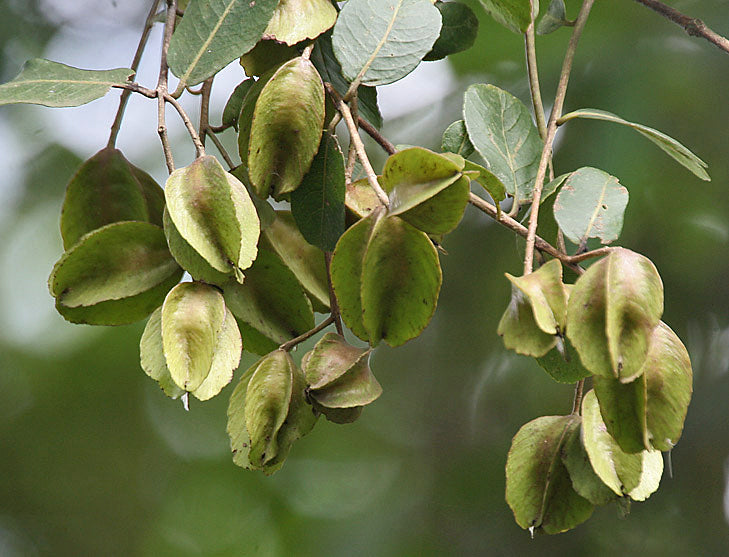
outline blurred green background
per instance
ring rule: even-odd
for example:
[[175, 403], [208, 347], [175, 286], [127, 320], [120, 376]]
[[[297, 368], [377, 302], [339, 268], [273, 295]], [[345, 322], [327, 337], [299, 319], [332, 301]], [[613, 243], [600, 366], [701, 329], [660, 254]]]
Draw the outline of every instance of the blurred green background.
[[[179, 402], [168, 400], [138, 366], [138, 342], [144, 324], [115, 329], [68, 325], [55, 312], [44, 282], [61, 249], [58, 220], [65, 184], [78, 164], [105, 144], [119, 93], [78, 109], [55, 110], [25, 106], [0, 108], [0, 524], [0, 556], [47, 555], [254, 555], [269, 556], [540, 555], [729, 555], [729, 459], [729, 103], [729, 56], [629, 0], [597, 1], [578, 51], [565, 108], [596, 107], [653, 126], [679, 139], [708, 162], [712, 181], [703, 183], [634, 132], [605, 122], [571, 122], [558, 137], [555, 159], [557, 174], [590, 164], [616, 175], [631, 192], [621, 244], [653, 259], [666, 285], [665, 320], [687, 344], [694, 366], [694, 395], [681, 441], [672, 454], [674, 478], [664, 477], [660, 490], [623, 520], [614, 506], [598, 508], [590, 520], [568, 534], [531, 538], [515, 524], [504, 499], [504, 465], [511, 438], [522, 424], [538, 416], [570, 412], [573, 388], [556, 384], [532, 361], [506, 352], [494, 330], [511, 292], [503, 272], [520, 273], [521, 262], [514, 236], [469, 207], [461, 226], [444, 240], [444, 283], [435, 319], [421, 337], [399, 349], [378, 348], [371, 364], [385, 391], [354, 425], [337, 426], [321, 420], [310, 435], [296, 444], [284, 469], [271, 478], [233, 466], [224, 425], [230, 385], [218, 398], [184, 412]], [[10, 80], [28, 57], [43, 56], [90, 69], [129, 65], [148, 3], [142, 1], [0, 0], [1, 79]], [[471, 0], [482, 22], [477, 46], [447, 62], [426, 64], [399, 84], [382, 88], [379, 99], [387, 120], [384, 131], [394, 142], [438, 147], [441, 131], [459, 115], [463, 92], [470, 83], [495, 83], [528, 102], [521, 38], [493, 24]], [[128, 157], [163, 182], [166, 176], [156, 133], [155, 102], [134, 98], [118, 144]], [[569, 30], [537, 39], [545, 102], [552, 98]], [[683, 0], [668, 2], [729, 35], [727, 0]], [[235, 64], [221, 75], [213, 100], [213, 124], [218, 120], [227, 93], [244, 75]], [[154, 84], [160, 31], [156, 29], [138, 77], [147, 86]], [[194, 153], [170, 113], [177, 165], [189, 164]], [[579, 2], [567, 0], [568, 15], [575, 16]], [[235, 153], [232, 131], [223, 137]]]

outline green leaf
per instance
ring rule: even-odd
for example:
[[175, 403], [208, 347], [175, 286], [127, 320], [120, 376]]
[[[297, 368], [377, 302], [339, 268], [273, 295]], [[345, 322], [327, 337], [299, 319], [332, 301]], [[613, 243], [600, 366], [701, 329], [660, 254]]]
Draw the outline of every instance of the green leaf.
[[504, 184], [495, 175], [485, 168], [466, 159], [464, 167], [464, 172], [479, 172], [478, 176], [471, 178], [481, 185], [489, 194], [496, 203], [503, 201], [506, 197], [506, 190]]
[[413, 147], [398, 152], [390, 156], [385, 163], [381, 180], [381, 185], [388, 194], [390, 204], [388, 212], [392, 215], [400, 215], [438, 194], [461, 177], [462, 167], [450, 159], [420, 147]]
[[389, 215], [398, 215], [410, 224], [429, 234], [442, 234], [452, 231], [460, 221], [468, 201], [471, 182], [461, 174], [462, 167], [451, 159], [419, 147], [413, 147], [396, 153], [387, 159], [380, 182], [390, 199]]
[[342, 74], [348, 81], [372, 86], [388, 84], [398, 80], [411, 72], [431, 49], [439, 35], [441, 27], [441, 14], [429, 0], [350, 0], [345, 4], [334, 27], [332, 38], [333, 50], [342, 67]]
[[288, 352], [276, 350], [260, 361], [247, 386], [244, 412], [247, 431], [250, 436], [250, 451], [248, 457], [251, 464], [260, 468], [277, 456], [278, 450], [277, 436], [287, 416], [293, 388], [293, 372], [295, 365]]
[[544, 203], [549, 197], [555, 193], [566, 180], [570, 177], [572, 173], [566, 173], [557, 177], [549, 182], [543, 186], [542, 194], [540, 198], [540, 205]]
[[142, 293], [126, 298], [101, 302], [92, 306], [82, 306], [71, 308], [61, 305], [57, 300], [55, 306], [57, 311], [68, 321], [73, 323], [93, 325], [124, 325], [136, 322], [147, 317], [158, 307], [163, 303], [166, 295], [179, 281], [182, 276], [182, 269], [158, 285]]
[[278, 0], [257, 0], [253, 2], [246, 0], [193, 0], [171, 38], [168, 54], [168, 64], [173, 73], [181, 79], [178, 89], [186, 85], [193, 85], [200, 83], [216, 73], [232, 61], [253, 48], [261, 38], [273, 14]]
[[84, 70], [43, 59], [33, 59], [26, 62], [20, 74], [11, 81], [0, 85], [0, 105], [19, 103], [37, 104], [50, 107], [70, 107], [82, 105], [104, 96], [112, 86], [123, 86], [134, 75], [134, 71], [127, 68], [107, 70]]
[[141, 366], [145, 373], [158, 383], [160, 387], [167, 396], [173, 399], [179, 398], [185, 391], [176, 385], [170, 373], [165, 359], [163, 347], [161, 327], [161, 307], [155, 310], [150, 317], [146, 325], [140, 341], [140, 360]]
[[217, 341], [209, 373], [199, 387], [191, 392], [197, 399], [203, 401], [208, 400], [219, 394], [222, 389], [231, 382], [235, 371], [239, 365], [242, 353], [242, 338], [235, 319], [230, 310], [226, 308], [224, 321], [217, 335]]
[[315, 424], [318, 416], [306, 399], [306, 380], [304, 374], [298, 367], [294, 366], [292, 370], [292, 392], [286, 419], [276, 435], [277, 447], [276, 456], [266, 463], [262, 471], [268, 475], [272, 474], [282, 467], [294, 442], [309, 433]]
[[348, 408], [361, 407], [374, 401], [381, 395], [382, 389], [369, 368], [369, 357], [370, 351], [349, 345], [344, 338], [335, 333], [326, 333], [302, 363], [303, 368], [309, 387], [309, 396], [322, 408]]
[[163, 214], [164, 230], [170, 252], [176, 261], [183, 269], [189, 273], [194, 280], [202, 281], [211, 284], [221, 286], [229, 280], [230, 275], [226, 273], [222, 273], [211, 266], [199, 253], [194, 250], [186, 240], [182, 237], [169, 216], [166, 206]]
[[602, 505], [616, 499], [616, 494], [607, 486], [603, 482], [593, 469], [582, 440], [581, 428], [577, 427], [570, 431], [563, 445], [561, 455], [562, 461], [567, 469], [574, 489], [577, 493], [595, 505]]
[[436, 250], [428, 236], [397, 217], [385, 217], [376, 222], [368, 242], [362, 263], [361, 286], [362, 320], [371, 344], [376, 345], [381, 339], [394, 348], [419, 335], [429, 323], [435, 310], [442, 280], [442, 275]]
[[429, 53], [423, 59], [427, 61], [440, 60], [449, 55], [464, 51], [472, 47], [477, 37], [479, 24], [477, 17], [470, 7], [460, 2], [436, 2], [435, 5], [441, 13], [442, 23], [440, 34]]
[[566, 10], [564, 0], [551, 0], [546, 13], [542, 18], [536, 28], [536, 33], [539, 35], [545, 35], [553, 32], [565, 25], [569, 23], [566, 18]]
[[245, 408], [247, 388], [251, 378], [263, 359], [261, 359], [252, 366], [242, 375], [231, 396], [227, 412], [228, 419], [226, 428], [230, 441], [234, 464], [247, 469], [252, 469], [249, 459], [250, 445], [250, 437], [246, 427]]
[[[210, 370], [206, 378], [192, 394], [200, 400], [207, 400], [218, 394], [232, 379], [234, 371], [240, 361], [241, 351], [241, 338], [234, 318], [230, 311], [226, 309], [226, 315], [219, 333]], [[140, 343], [140, 355], [142, 367], [147, 374], [158, 383], [168, 397], [176, 399], [185, 392], [174, 381], [167, 365], [164, 353], [161, 323], [162, 308], [158, 308], [150, 317], [142, 336]]]
[[[331, 32], [329, 31], [318, 38], [310, 59], [324, 81], [329, 82], [340, 95], [346, 94], [350, 83], [343, 77], [341, 66], [335, 56], [332, 46]], [[357, 92], [358, 114], [378, 129], [382, 127], [382, 119], [377, 102], [377, 89], [373, 87], [359, 86]]]
[[294, 47], [271, 40], [260, 40], [253, 49], [249, 51], [240, 58], [240, 63], [248, 77], [260, 76], [281, 65], [291, 59], [299, 56], [299, 51]]
[[250, 143], [251, 129], [256, 103], [263, 89], [278, 68], [278, 65], [262, 74], [258, 80], [254, 83], [246, 94], [243, 100], [240, 113], [238, 117], [238, 145], [239, 155], [243, 164], [237, 167], [245, 170], [246, 179], [245, 183], [250, 185], [251, 183], [247, 168], [248, 166], [248, 156]]
[[61, 232], [65, 249], [70, 249], [84, 235], [108, 224], [123, 221], [136, 221], [149, 222], [162, 227], [162, 210], [164, 206], [164, 193], [158, 184], [146, 173], [129, 162], [118, 149], [106, 147], [82, 164], [68, 184], [61, 214]]
[[272, 39], [289, 45], [293, 45], [307, 39], [313, 39], [333, 26], [337, 18], [337, 11], [329, 0], [280, 0], [264, 34], [265, 39]]
[[161, 318], [161, 327], [163, 347], [166, 363], [173, 381], [181, 388], [187, 391], [195, 391], [209, 375], [216, 349], [219, 334], [226, 316], [226, 310], [222, 294], [216, 289], [203, 283], [185, 282], [178, 285], [170, 291], [162, 307]]
[[382, 387], [373, 375], [369, 366], [369, 352], [366, 352], [342, 375], [325, 386], [310, 390], [310, 396], [318, 405], [328, 408], [355, 408], [370, 404], [382, 394]]
[[174, 171], [167, 180], [165, 191], [168, 211], [172, 221], [180, 234], [195, 251], [199, 254], [216, 270], [223, 273], [235, 273], [240, 280], [242, 270], [248, 268], [256, 256], [260, 225], [256, 210], [245, 187], [231, 174], [225, 171], [214, 156], [202, 156], [188, 166]]
[[329, 311], [329, 295], [327, 274], [324, 253], [319, 249], [307, 242], [299, 231], [290, 212], [286, 211], [276, 211], [276, 218], [263, 234], [266, 246], [280, 257], [281, 261], [291, 270], [298, 281], [303, 287], [311, 301], [315, 311], [325, 313]]
[[464, 97], [463, 115], [471, 142], [487, 163], [487, 167], [504, 185], [507, 192], [515, 197], [515, 202], [521, 204], [531, 199], [542, 149], [543, 143], [533, 122], [529, 110], [519, 99], [492, 85], [476, 84], [468, 88]]
[[663, 468], [663, 461], [660, 451], [644, 451], [634, 454], [624, 453], [607, 431], [600, 414], [600, 409], [594, 391], [589, 391], [583, 399], [582, 408], [583, 437], [584, 445], [594, 471], [607, 486], [618, 496], [629, 496], [635, 500], [644, 500], [658, 488]]
[[626, 249], [620, 248], [611, 252], [608, 258], [608, 277], [606, 297], [606, 332], [613, 371], [621, 381], [627, 382], [641, 374], [653, 330], [658, 324], [663, 311], [663, 284], [656, 268], [648, 258]]
[[231, 442], [234, 463], [247, 469], [260, 470], [269, 475], [281, 468], [293, 442], [307, 434], [313, 428], [316, 418], [304, 395], [306, 384], [303, 373], [295, 366], [288, 353], [277, 350], [262, 358], [243, 374], [230, 399], [227, 429]]
[[543, 356], [557, 343], [557, 338], [565, 329], [567, 299], [562, 282], [562, 266], [558, 260], [551, 260], [536, 271], [521, 277], [514, 277], [506, 272], [506, 277], [512, 282], [512, 298], [498, 326], [497, 333], [503, 337], [505, 346], [521, 354], [538, 357]]
[[[577, 352], [567, 338], [560, 338], [557, 342], [558, 346], [547, 352], [544, 356], [536, 358], [537, 362], [556, 382], [572, 384], [593, 374], [583, 366]], [[562, 342], [561, 349], [558, 344]]]
[[559, 120], [560, 124], [575, 118], [583, 118], [608, 121], [624, 125], [633, 129], [654, 143], [672, 158], [685, 167], [702, 180], [710, 181], [710, 177], [706, 171], [708, 165], [687, 148], [676, 140], [659, 131], [644, 125], [628, 121], [612, 113], [597, 109], [581, 109], [562, 116]]
[[474, 148], [468, 136], [464, 120], [457, 120], [448, 126], [442, 135], [441, 147], [443, 151], [449, 152], [460, 155], [465, 158], [469, 156], [474, 152]]
[[126, 299], [148, 291], [173, 277], [179, 277], [181, 271], [169, 253], [162, 229], [150, 223], [136, 222], [121, 222], [105, 226], [86, 235], [56, 263], [49, 280], [50, 291], [60, 305], [70, 308], [95, 305], [105, 301]]
[[309, 60], [300, 57], [283, 64], [265, 85], [256, 103], [252, 120], [248, 153], [249, 175], [256, 194], [265, 199], [271, 192], [276, 199], [296, 189], [308, 170], [319, 147], [324, 121], [324, 88], [319, 74]]
[[678, 337], [665, 323], [660, 322], [653, 332], [648, 353], [640, 376], [631, 383], [625, 384], [611, 378], [595, 377], [594, 388], [607, 429], [625, 452], [638, 452], [645, 449], [671, 450], [680, 438], [692, 390], [692, 372], [688, 353]]
[[524, 425], [513, 439], [506, 462], [506, 500], [513, 512], [518, 526], [533, 531], [538, 529], [548, 534], [553, 534], [569, 530], [589, 518], [593, 510], [593, 505], [574, 490], [567, 470], [560, 456], [564, 443], [574, 429], [579, 428], [579, 416], [543, 416]]
[[483, 7], [496, 21], [517, 33], [525, 33], [529, 24], [537, 17], [539, 10], [539, 4], [538, 0], [480, 0]]
[[653, 264], [643, 256], [622, 248], [615, 248], [609, 255], [593, 265], [579, 278], [570, 295], [567, 314], [567, 334], [586, 368], [595, 374], [619, 379], [623, 382], [630, 382], [640, 374], [653, 330], [660, 320], [663, 310], [663, 286], [659, 275]]
[[312, 351], [306, 354], [302, 361], [302, 366], [308, 384], [311, 389], [316, 389], [324, 387], [345, 374], [368, 350], [351, 345], [340, 335], [329, 331], [317, 342]]
[[[248, 350], [257, 352], [279, 345], [314, 328], [314, 317], [311, 304], [298, 280], [285, 264], [274, 253], [261, 249], [253, 265], [248, 269], [243, 285], [232, 280], [223, 287], [226, 304], [239, 321], [244, 346]], [[249, 342], [248, 335], [250, 329], [256, 332], [253, 345]]]
[[538, 357], [545, 355], [556, 345], [558, 340], [556, 335], [544, 332], [537, 325], [529, 298], [516, 285], [512, 284], [512, 292], [510, 302], [499, 323], [496, 333], [503, 337], [505, 347], [523, 355]]
[[368, 243], [378, 219], [382, 217], [382, 212], [376, 212], [353, 225], [340, 238], [335, 248], [332, 259], [330, 269], [332, 283], [340, 308], [342, 318], [349, 329], [362, 340], [369, 341], [369, 335], [364, 325], [362, 316], [363, 312], [361, 294], [361, 285], [364, 259]]
[[336, 243], [345, 230], [345, 179], [344, 158], [335, 137], [325, 134], [310, 168], [299, 187], [291, 193], [291, 211], [302, 235], [308, 242], [324, 251], [333, 251]]
[[232, 126], [237, 132], [238, 128], [238, 118], [240, 114], [244, 98], [255, 82], [253, 79], [246, 79], [239, 84], [234, 90], [225, 105], [222, 117], [222, 124], [225, 126]]
[[345, 200], [345, 206], [348, 213], [346, 218], [348, 223], [353, 215], [353, 221], [357, 221], [370, 215], [376, 209], [382, 205], [367, 179], [363, 178], [346, 185]]
[[622, 229], [623, 217], [629, 196], [627, 189], [619, 184], [618, 179], [596, 168], [584, 167], [574, 172], [567, 178], [554, 203], [554, 217], [567, 238], [577, 245], [584, 246], [589, 238], [600, 238], [603, 244], [608, 244], [617, 239]]

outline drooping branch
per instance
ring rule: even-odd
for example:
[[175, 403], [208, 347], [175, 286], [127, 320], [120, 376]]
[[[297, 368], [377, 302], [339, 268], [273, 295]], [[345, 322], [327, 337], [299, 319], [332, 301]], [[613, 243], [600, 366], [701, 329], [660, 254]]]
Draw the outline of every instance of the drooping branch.
[[717, 33], [710, 28], [700, 19], [691, 17], [686, 15], [672, 7], [665, 4], [657, 0], [634, 0], [637, 2], [651, 9], [683, 28], [688, 35], [704, 38], [725, 52], [729, 54], [729, 39]]
[[[154, 24], [159, 4], [161, 0], [154, 0], [146, 19], [142, 33], [130, 67], [136, 74], [151, 30]], [[132, 90], [128, 89], [124, 89], [121, 93], [119, 105], [115, 118], [112, 125], [108, 142], [107, 147], [114, 147], [116, 142], [129, 98], [131, 95]]]
[[535, 181], [526, 245], [524, 264], [524, 275], [530, 273], [533, 268], [533, 259], [539, 208], [541, 201], [541, 195], [548, 164], [552, 151], [552, 146], [556, 132], [558, 119], [561, 115], [576, 48], [593, 4], [595, 0], [584, 0], [575, 24], [568, 46], [563, 63], [554, 103], [547, 127], [547, 134], [544, 144]]

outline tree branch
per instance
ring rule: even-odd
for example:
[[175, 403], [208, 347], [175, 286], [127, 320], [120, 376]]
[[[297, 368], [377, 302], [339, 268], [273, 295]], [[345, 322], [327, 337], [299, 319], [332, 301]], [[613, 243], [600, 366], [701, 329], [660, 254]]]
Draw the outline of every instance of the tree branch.
[[[553, 257], [559, 260], [579, 274], [581, 274], [585, 271], [577, 264], [588, 259], [600, 257], [608, 254], [613, 247], [604, 247], [577, 255], [571, 256], [556, 248], [542, 238], [534, 235], [534, 245], [536, 249]], [[528, 229], [516, 220], [501, 212], [500, 215], [496, 207], [474, 194], [470, 192], [469, 202], [474, 206], [492, 218], [501, 225], [513, 231], [519, 235], [526, 238], [529, 233]]]
[[688, 35], [704, 38], [725, 52], [729, 54], [729, 39], [715, 32], [711, 29], [700, 19], [688, 16], [669, 6], [657, 0], [634, 0], [653, 10], [683, 28]]
[[394, 145], [386, 138], [372, 125], [360, 116], [358, 119], [359, 128], [363, 129], [366, 133], [382, 147], [384, 151], [391, 155], [395, 154], [397, 151]]
[[530, 273], [533, 268], [533, 259], [539, 208], [541, 201], [541, 195], [548, 164], [557, 127], [557, 120], [561, 115], [572, 65], [577, 45], [593, 4], [595, 0], [584, 0], [575, 24], [564, 59], [553, 107], [547, 127], [547, 134], [542, 152], [536, 177], [527, 237], [524, 264], [524, 275]]
[[177, 6], [176, 0], [167, 0], [167, 7], [162, 48], [161, 55], [159, 77], [156, 91], [158, 102], [158, 134], [162, 143], [164, 153], [167, 167], [170, 174], [174, 171], [175, 167], [168, 136], [167, 131], [165, 111], [165, 95], [168, 95], [167, 87], [168, 85], [168, 75], [167, 54], [171, 37], [174, 30]]
[[334, 322], [334, 317], [331, 315], [318, 325], [312, 329], [295, 338], [280, 345], [278, 350], [289, 351], [297, 345], [305, 341], [330, 325]]
[[201, 143], [204, 147], [206, 138], [209, 128], [209, 110], [210, 98], [214, 77], [211, 77], [204, 81], [201, 90], [200, 120], [198, 129]]
[[327, 91], [332, 98], [337, 109], [344, 119], [348, 129], [350, 136], [366, 174], [369, 183], [375, 192], [382, 205], [389, 206], [389, 198], [377, 181], [377, 176], [372, 167], [351, 113], [348, 106], [342, 99], [333, 87], [329, 83], [325, 83], [325, 87]]
[[339, 306], [333, 287], [330, 270], [332, 254], [332, 252], [325, 252], [325, 259], [330, 305], [331, 316], [335, 325], [337, 332], [342, 336], [344, 335]]
[[[151, 30], [155, 22], [155, 17], [159, 6], [160, 0], [154, 0], [146, 19], [144, 26], [137, 48], [130, 66], [131, 69], [136, 73]], [[132, 90], [125, 88], [121, 93], [119, 105], [115, 118], [112, 125], [108, 142], [106, 146], [110, 148], [114, 147], [118, 136], [125, 111]]]
[[213, 142], [228, 166], [229, 166], [229, 170], [233, 170], [236, 166], [225, 148], [220, 140], [213, 131], [212, 126], [207, 127], [208, 134], [210, 138]]

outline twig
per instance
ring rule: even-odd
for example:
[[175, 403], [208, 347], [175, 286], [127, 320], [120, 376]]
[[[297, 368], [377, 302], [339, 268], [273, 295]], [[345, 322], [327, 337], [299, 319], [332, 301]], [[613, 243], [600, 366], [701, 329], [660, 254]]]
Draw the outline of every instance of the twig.
[[360, 116], [358, 119], [359, 128], [363, 130], [374, 140], [390, 155], [395, 154], [397, 151], [394, 145], [386, 138], [373, 126]]
[[172, 105], [177, 111], [182, 120], [196, 148], [196, 156], [200, 157], [205, 155], [205, 150], [200, 138], [191, 120], [178, 101], [170, 93], [164, 93], [164, 100]]
[[133, 82], [129, 82], [124, 84], [115, 84], [111, 87], [122, 89], [126, 91], [139, 93], [149, 98], [157, 98], [157, 91], [143, 87], [137, 83]]
[[351, 113], [348, 106], [342, 99], [333, 87], [329, 83], [325, 83], [325, 87], [327, 91], [332, 98], [337, 109], [344, 119], [348, 129], [350, 136], [366, 174], [369, 184], [375, 192], [382, 205], [389, 206], [389, 200], [387, 195], [378, 183], [376, 174], [372, 167]]
[[[571, 256], [556, 248], [542, 238], [535, 235], [535, 248], [540, 251], [552, 256], [571, 268], [580, 275], [585, 271], [577, 264], [588, 259], [600, 257], [608, 254], [614, 248], [610, 247], [604, 247], [577, 255]], [[501, 212], [500, 217], [496, 207], [474, 194], [470, 192], [469, 202], [474, 206], [492, 218], [497, 222], [503, 226], [526, 238], [529, 230], [516, 220]]]
[[339, 306], [333, 287], [330, 271], [332, 252], [325, 252], [325, 259], [330, 305], [331, 317], [333, 318], [337, 333], [343, 336], [344, 335]]
[[278, 350], [289, 351], [297, 345], [305, 341], [327, 327], [334, 322], [334, 317], [331, 315], [318, 325], [312, 329], [295, 338], [280, 345]]
[[525, 36], [525, 47], [527, 64], [528, 78], [530, 88], [532, 103], [536, 121], [540, 136], [544, 141], [547, 136], [547, 127], [541, 94], [538, 73], [538, 68], [536, 56], [534, 21], [528, 27]]
[[584, 390], [585, 379], [580, 379], [577, 383], [575, 387], [575, 391], [573, 403], [572, 414], [581, 414], [581, 406]]
[[220, 133], [234, 126], [231, 125], [233, 124], [223, 124], [219, 126], [209, 126], [209, 131], [213, 133]]
[[[130, 66], [131, 69], [136, 73], [148, 40], [149, 34], [155, 22], [156, 14], [159, 6], [160, 0], [154, 0], [146, 19], [144, 26], [137, 48]], [[129, 89], [124, 89], [121, 93], [119, 105], [115, 118], [112, 125], [107, 147], [112, 148], [114, 147], [119, 133], [127, 103], [132, 91]]]
[[543, 185], [557, 127], [557, 120], [561, 115], [572, 65], [577, 45], [593, 4], [595, 0], [584, 0], [575, 24], [564, 59], [553, 107], [547, 127], [547, 134], [544, 144], [535, 181], [526, 245], [524, 264], [524, 275], [532, 272], [536, 232]]
[[220, 140], [212, 131], [211, 127], [209, 125], [207, 128], [208, 134], [211, 139], [228, 166], [229, 170], [233, 170], [236, 166], [232, 159]]
[[209, 105], [213, 82], [214, 77], [211, 77], [204, 81], [201, 90], [200, 122], [199, 125], [199, 135], [201, 143], [204, 148], [207, 133], [209, 128]]
[[167, 0], [167, 7], [161, 56], [159, 77], [156, 91], [158, 102], [158, 132], [162, 145], [169, 174], [174, 171], [175, 167], [168, 136], [165, 115], [165, 95], [167, 95], [168, 77], [167, 52], [169, 48], [170, 39], [174, 30], [177, 3], [176, 0]]
[[637, 0], [635, 1], [655, 11], [683, 28], [688, 35], [704, 38], [725, 52], [729, 53], [729, 39], [717, 33], [711, 29], [700, 19], [690, 17], [667, 5], [657, 0]]

